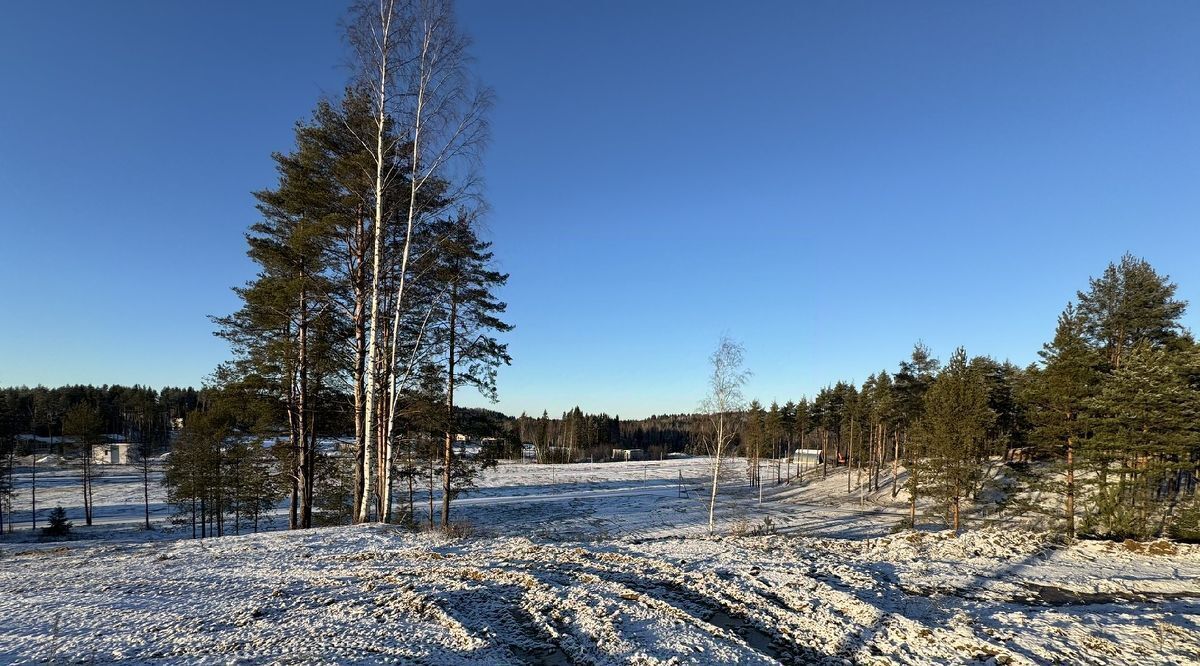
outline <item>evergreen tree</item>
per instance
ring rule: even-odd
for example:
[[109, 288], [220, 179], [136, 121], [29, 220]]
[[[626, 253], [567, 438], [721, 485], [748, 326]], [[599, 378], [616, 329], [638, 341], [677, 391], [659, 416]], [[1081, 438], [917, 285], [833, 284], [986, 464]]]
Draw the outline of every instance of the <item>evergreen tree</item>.
[[3, 534], [6, 519], [10, 533], [13, 527], [12, 512], [12, 498], [14, 491], [14, 480], [15, 458], [17, 450], [17, 429], [16, 416], [9, 395], [0, 392], [0, 534]]
[[1119, 369], [1115, 370], [1088, 404], [1095, 415], [1093, 449], [1099, 487], [1084, 519], [1089, 531], [1101, 531], [1116, 537], [1142, 537], [1164, 534], [1182, 493], [1194, 491], [1197, 464], [1200, 454], [1200, 354], [1194, 344], [1173, 352], [1143, 341], [1126, 353]]
[[[901, 447], [903, 457], [908, 477], [906, 484], [910, 497], [910, 522], [915, 521], [915, 510], [920, 483], [920, 456], [917, 450], [909, 445], [909, 432], [919, 420], [923, 413], [925, 395], [934, 380], [941, 363], [932, 356], [928, 347], [919, 341], [914, 347], [909, 360], [901, 362], [900, 367], [894, 378], [894, 386], [896, 405], [898, 447]], [[899, 486], [894, 483], [892, 493], [893, 498], [899, 493]]]
[[326, 296], [333, 290], [327, 275], [330, 244], [339, 215], [341, 190], [330, 172], [330, 158], [322, 143], [313, 137], [309, 127], [299, 125], [296, 132], [297, 148], [290, 154], [274, 154], [280, 179], [277, 188], [255, 193], [262, 218], [247, 233], [248, 255], [259, 267], [259, 275], [245, 287], [234, 289], [244, 304], [236, 314], [214, 320], [221, 326], [218, 335], [230, 342], [237, 358], [222, 371], [222, 383], [244, 382], [272, 393], [280, 405], [281, 421], [274, 426], [288, 431], [292, 486], [289, 524], [292, 529], [311, 527], [316, 449], [316, 397], [324, 380], [335, 372], [332, 350], [336, 340], [332, 313]]
[[914, 432], [914, 440], [925, 464], [925, 477], [922, 484], [939, 504], [948, 511], [953, 530], [960, 529], [961, 501], [972, 493], [980, 479], [979, 460], [985, 445], [987, 433], [994, 420], [994, 415], [987, 403], [987, 393], [983, 378], [968, 364], [965, 351], [960, 347], [926, 393], [921, 417]]
[[831, 445], [836, 442], [833, 438], [841, 419], [840, 390], [827, 386], [820, 390], [814, 400], [812, 414], [820, 439], [820, 446], [822, 453], [822, 479], [827, 477], [829, 459], [836, 451]]
[[1060, 316], [1053, 340], [1040, 350], [1041, 368], [1032, 373], [1028, 382], [1027, 400], [1031, 408], [1030, 415], [1034, 425], [1033, 436], [1038, 447], [1062, 462], [1066, 477], [1061, 490], [1068, 539], [1075, 537], [1076, 472], [1077, 458], [1091, 430], [1088, 400], [1098, 391], [1100, 376], [1097, 367], [1102, 359], [1086, 344], [1084, 319], [1070, 304]]
[[771, 405], [764, 417], [765, 452], [769, 454], [775, 462], [776, 472], [776, 483], [779, 483], [779, 453], [784, 431], [782, 414], [778, 402], [772, 401]]
[[[887, 442], [890, 437], [892, 444], [890, 452], [892, 458], [892, 484], [894, 489], [897, 482], [899, 459], [899, 437], [897, 432], [899, 419], [895, 386], [893, 379], [886, 371], [881, 371], [877, 376], [876, 398], [875, 402], [876, 414], [880, 430], [880, 468], [888, 453]], [[877, 467], [876, 482], [876, 490], [879, 486], [878, 468]]]
[[179, 515], [190, 515], [193, 537], [219, 536], [224, 533], [225, 521], [234, 501], [227, 489], [226, 469], [223, 464], [223, 453], [226, 447], [236, 442], [236, 424], [233, 416], [218, 403], [211, 410], [195, 410], [186, 416], [184, 428], [176, 442], [164, 471], [164, 483], [168, 491], [168, 502], [174, 505]]
[[1154, 347], [1163, 347], [1178, 339], [1183, 332], [1179, 322], [1188, 303], [1174, 298], [1176, 287], [1167, 276], [1160, 276], [1145, 260], [1126, 253], [1117, 264], [1110, 264], [1100, 278], [1091, 278], [1088, 292], [1078, 292], [1079, 310], [1089, 342], [1103, 351], [1110, 367], [1118, 370], [1123, 364], [1124, 357], [1141, 341]]
[[535, 454], [538, 462], [549, 462], [549, 449], [550, 445], [549, 424], [548, 412], [544, 410], [542, 415], [537, 421], [534, 438]]
[[861, 447], [858, 443], [863, 431], [861, 420], [863, 411], [859, 392], [852, 384], [839, 382], [834, 390], [840, 390], [842, 407], [838, 424], [839, 432], [839, 440], [845, 442], [841, 455], [846, 466], [847, 480], [847, 493], [851, 492], [851, 486], [854, 464], [857, 460], [857, 456], [861, 456]]
[[[885, 371], [870, 376], [863, 386], [863, 397], [866, 408], [866, 417], [870, 427], [870, 440], [872, 444], [870, 450], [869, 484], [873, 490], [878, 490], [881, 467], [888, 453], [886, 444], [895, 420], [895, 400], [894, 387], [890, 374]], [[896, 461], [893, 465], [893, 480], [895, 475]]]
[[49, 525], [43, 529], [43, 534], [49, 536], [58, 537], [67, 536], [72, 528], [71, 522], [67, 519], [66, 512], [61, 506], [57, 506], [51, 510], [48, 516]]
[[804, 397], [796, 404], [793, 421], [793, 435], [796, 448], [807, 448], [805, 441], [808, 434], [811, 429], [812, 419], [812, 410], [811, 405], [807, 397]]
[[765, 415], [761, 404], [755, 399], [749, 404], [743, 424], [740, 436], [742, 452], [747, 464], [747, 475], [752, 487], [757, 486], [760, 482], [760, 459], [765, 446]]
[[[444, 365], [446, 425], [442, 465], [443, 471], [441, 525], [449, 526], [450, 503], [459, 488], [468, 486], [477, 470], [463, 461], [456, 462], [453, 447], [456, 428], [454, 407], [456, 390], [469, 386], [494, 402], [496, 398], [496, 368], [511, 363], [506, 344], [499, 342], [494, 335], [512, 330], [512, 326], [501, 319], [507, 305], [496, 298], [495, 291], [505, 285], [509, 276], [492, 269], [491, 243], [478, 238], [473, 219], [464, 212], [432, 226], [431, 232], [438, 241], [427, 268], [421, 270], [442, 295], [435, 316], [430, 347], [439, 354]], [[578, 441], [583, 418], [577, 407], [573, 413], [573, 445]]]
[[970, 363], [973, 369], [984, 381], [987, 392], [988, 406], [996, 415], [987, 437], [988, 448], [982, 452], [985, 456], [1000, 455], [1006, 453], [1009, 449], [1022, 447], [1026, 442], [1029, 427], [1023, 404], [1018, 397], [1018, 385], [1023, 381], [1023, 370], [1008, 362], [1000, 363], [987, 356], [978, 356], [971, 359]]

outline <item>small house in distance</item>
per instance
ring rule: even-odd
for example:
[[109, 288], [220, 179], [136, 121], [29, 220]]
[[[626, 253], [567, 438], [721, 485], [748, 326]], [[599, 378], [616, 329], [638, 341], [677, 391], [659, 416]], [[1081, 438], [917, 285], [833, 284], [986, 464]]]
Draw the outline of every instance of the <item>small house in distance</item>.
[[792, 454], [792, 463], [799, 465], [819, 465], [824, 461], [821, 449], [795, 449]]
[[130, 444], [127, 442], [108, 442], [110, 443], [97, 444], [93, 445], [93, 462], [100, 464], [116, 464], [125, 465], [130, 464]]
[[644, 459], [644, 453], [643, 449], [612, 449], [612, 458], [616, 461], [639, 461]]

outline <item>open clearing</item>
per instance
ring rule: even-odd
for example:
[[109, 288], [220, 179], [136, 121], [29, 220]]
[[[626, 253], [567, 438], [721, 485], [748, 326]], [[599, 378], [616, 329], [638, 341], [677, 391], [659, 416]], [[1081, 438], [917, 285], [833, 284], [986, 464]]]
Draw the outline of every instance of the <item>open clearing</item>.
[[[846, 474], [807, 484], [766, 488], [763, 498], [731, 479], [718, 511], [722, 534], [771, 521], [777, 535], [708, 537], [701, 482], [708, 461], [687, 459], [656, 462], [558, 466], [506, 465], [482, 478], [481, 489], [455, 503], [456, 516], [474, 526], [472, 535], [455, 539], [374, 525], [191, 540], [178, 530], [157, 529], [152, 540], [113, 521], [81, 533], [84, 539], [57, 543], [10, 542], [0, 546], [0, 662], [311, 663], [533, 663], [560, 664], [692, 663], [953, 663], [1188, 664], [1200, 662], [1200, 547], [1160, 543], [1146, 547], [1090, 541], [1064, 546], [1037, 532], [984, 527], [955, 537], [945, 532], [890, 532], [903, 513], [903, 492], [894, 504], [886, 487], [876, 494], [845, 493]], [[141, 509], [140, 480], [114, 476], [99, 511], [138, 520]], [[67, 504], [78, 491], [63, 481], [44, 495]]]

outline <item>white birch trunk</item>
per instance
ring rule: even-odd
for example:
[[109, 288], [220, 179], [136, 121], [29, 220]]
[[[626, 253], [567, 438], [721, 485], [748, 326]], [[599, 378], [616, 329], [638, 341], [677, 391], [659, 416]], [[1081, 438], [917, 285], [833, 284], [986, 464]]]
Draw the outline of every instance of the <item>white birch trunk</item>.
[[366, 367], [365, 374], [364, 424], [365, 428], [363, 466], [363, 494], [357, 510], [356, 522], [367, 522], [370, 518], [371, 498], [374, 492], [374, 449], [378, 441], [376, 407], [378, 386], [376, 365], [378, 354], [377, 347], [379, 308], [379, 286], [382, 263], [382, 253], [384, 218], [384, 168], [386, 157], [384, 150], [384, 140], [387, 118], [387, 90], [389, 83], [389, 49], [390, 23], [392, 19], [392, 5], [389, 1], [385, 7], [381, 2], [381, 29], [379, 47], [379, 77], [376, 83], [377, 109], [375, 147], [375, 164], [372, 269]]
[[[421, 136], [427, 81], [426, 69], [431, 37], [427, 22], [423, 32], [418, 83], [413, 121], [413, 129], [410, 164], [410, 187], [406, 225], [406, 234], [403, 246], [398, 286], [394, 306], [390, 360], [388, 374], [388, 387], [392, 396], [392, 407], [385, 427], [384, 446], [385, 465], [381, 485], [385, 520], [391, 520], [391, 465], [393, 457], [393, 432], [395, 397], [398, 393], [396, 352], [399, 338], [399, 329], [413, 232], [418, 211], [415, 202], [419, 189], [419, 183], [424, 181], [424, 177], [419, 177]], [[420, 345], [419, 338], [414, 345]]]
[[718, 422], [716, 442], [716, 457], [713, 468], [713, 475], [709, 511], [709, 531], [710, 535], [714, 534], [715, 528], [715, 522], [714, 518], [715, 510], [715, 504], [717, 496], [719, 475], [722, 450], [722, 445], [724, 437], [724, 422], [723, 415], [718, 417]]

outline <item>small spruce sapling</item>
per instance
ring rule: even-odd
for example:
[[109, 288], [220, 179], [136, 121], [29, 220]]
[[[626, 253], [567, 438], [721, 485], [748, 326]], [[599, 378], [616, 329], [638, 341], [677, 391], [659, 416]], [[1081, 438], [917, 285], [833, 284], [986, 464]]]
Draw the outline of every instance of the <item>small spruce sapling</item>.
[[72, 527], [71, 522], [67, 519], [65, 510], [60, 505], [51, 510], [48, 517], [49, 521], [49, 526], [43, 529], [44, 536], [52, 536], [59, 537], [68, 535]]

